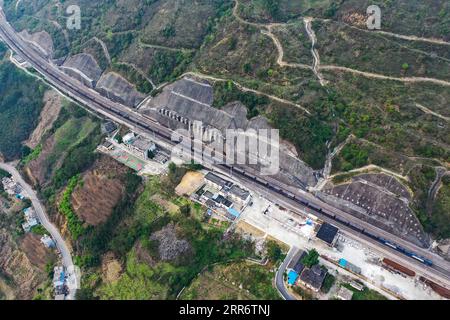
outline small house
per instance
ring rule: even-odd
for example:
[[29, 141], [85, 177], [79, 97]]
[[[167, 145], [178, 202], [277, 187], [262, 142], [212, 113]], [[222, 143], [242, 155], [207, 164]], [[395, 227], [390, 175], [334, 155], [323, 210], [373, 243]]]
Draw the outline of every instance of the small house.
[[323, 269], [318, 265], [314, 265], [313, 267], [304, 269], [300, 276], [300, 280], [299, 281], [306, 287], [312, 290], [313, 291], [318, 292], [322, 286], [323, 283], [327, 274], [327, 271]]

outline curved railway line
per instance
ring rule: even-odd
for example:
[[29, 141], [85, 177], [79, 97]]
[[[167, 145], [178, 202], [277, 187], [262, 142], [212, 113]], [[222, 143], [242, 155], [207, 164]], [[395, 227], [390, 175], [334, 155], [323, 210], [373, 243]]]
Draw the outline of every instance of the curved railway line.
[[[419, 268], [424, 275], [443, 285], [450, 287], [450, 270], [449, 263], [426, 249], [421, 248], [398, 237], [390, 234], [331, 206], [324, 203], [312, 195], [285, 185], [267, 177], [263, 178], [241, 168], [222, 164], [218, 165], [211, 161], [210, 166], [223, 170], [235, 172], [241, 178], [259, 186], [273, 195], [277, 195], [297, 208], [307, 208], [315, 215], [321, 219], [334, 225], [358, 237], [367, 240], [374, 246], [380, 248], [384, 251], [396, 256], [402, 255], [404, 262], [406, 257], [409, 264], [413, 264], [415, 268]], [[33, 48], [27, 48], [23, 45], [13, 29], [7, 24], [0, 7], [0, 35], [12, 50], [21, 56], [37, 71], [43, 75], [48, 82], [58, 90], [80, 103], [90, 110], [97, 114], [101, 114], [129, 127], [146, 135], [152, 134], [161, 138], [167, 143], [174, 145], [179, 142], [172, 141], [172, 131], [150, 118], [138, 113], [132, 109], [108, 99], [91, 89], [79, 84], [40, 56], [37, 52], [33, 52]]]

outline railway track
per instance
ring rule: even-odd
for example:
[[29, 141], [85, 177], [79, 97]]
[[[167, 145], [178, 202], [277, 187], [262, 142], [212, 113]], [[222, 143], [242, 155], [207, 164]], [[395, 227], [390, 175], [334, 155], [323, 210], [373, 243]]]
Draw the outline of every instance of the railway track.
[[[48, 82], [59, 90], [94, 112], [99, 113], [147, 135], [157, 136], [171, 145], [175, 145], [179, 143], [172, 141], [172, 131], [154, 120], [144, 116], [125, 106], [109, 100], [89, 88], [81, 88], [73, 83], [72, 79], [47, 61], [40, 57], [38, 53], [32, 54], [33, 48], [24, 48], [19, 38], [15, 39], [10, 33], [15, 35], [15, 31], [0, 20], [0, 34], [10, 47], [32, 65], [33, 68], [43, 75]], [[239, 167], [230, 166], [225, 164], [215, 164], [213, 159], [209, 166], [218, 167], [224, 170], [232, 170], [243, 178], [251, 181], [277, 195], [309, 209], [320, 218], [339, 227], [352, 230], [357, 236], [366, 237], [380, 245], [390, 248], [401, 254], [422, 264], [427, 271], [436, 273], [446, 281], [447, 286], [450, 278], [450, 271], [447, 264], [443, 267], [440, 260], [434, 256], [430, 258], [431, 253], [413, 245], [401, 245], [396, 242], [405, 242], [392, 235], [387, 239], [374, 232], [375, 227], [370, 230], [353, 221], [343, 218], [338, 209], [331, 212], [323, 207], [330, 207], [317, 199], [311, 200], [314, 196], [299, 193], [284, 185], [270, 181], [255, 175]], [[439, 264], [434, 262], [434, 260], [439, 260]]]

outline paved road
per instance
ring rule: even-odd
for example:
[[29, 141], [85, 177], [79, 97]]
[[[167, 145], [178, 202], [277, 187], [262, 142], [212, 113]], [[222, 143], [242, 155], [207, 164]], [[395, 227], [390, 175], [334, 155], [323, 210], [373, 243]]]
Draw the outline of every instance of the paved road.
[[[424, 249], [417, 248], [415, 252], [419, 252], [432, 260], [436, 264], [432, 267], [429, 267], [413, 259], [399, 253], [390, 247], [383, 245], [372, 239], [366, 236], [356, 232], [350, 228], [333, 220], [329, 219], [318, 212], [314, 212], [309, 208], [300, 205], [295, 201], [288, 198], [280, 196], [276, 193], [253, 182], [240, 176], [233, 176], [234, 179], [251, 190], [258, 193], [277, 204], [295, 213], [304, 214], [304, 212], [312, 213], [322, 220], [330, 223], [340, 228], [341, 232], [369, 247], [380, 254], [416, 271], [416, 273], [444, 286], [449, 287], [450, 283], [448, 279], [449, 263], [441, 257]], [[384, 231], [380, 230], [381, 235], [386, 239], [394, 238], [393, 242], [399, 244], [404, 245], [405, 248], [416, 247], [401, 239], [391, 235]], [[322, 207], [330, 212], [334, 212], [332, 207], [325, 204]], [[344, 218], [347, 218], [344, 212]], [[365, 223], [361, 222], [364, 227]], [[335, 212], [339, 213], [339, 209]], [[349, 219], [353, 224], [353, 220]]]
[[[27, 184], [15, 167], [9, 164], [4, 163], [0, 163], [0, 168], [10, 173], [15, 181], [21, 185], [26, 193], [26, 194], [31, 201], [35, 210], [39, 220], [43, 227], [49, 232], [51, 236], [54, 240], [56, 244], [57, 248], [61, 254], [62, 262], [66, 270], [73, 270], [73, 263], [71, 254], [64, 240], [58, 230], [50, 221], [48, 217], [44, 207], [41, 203], [36, 194], [36, 193], [29, 184]], [[69, 300], [73, 300], [75, 296], [76, 289], [72, 289], [68, 297]], [[73, 282], [77, 280], [75, 273], [71, 274]]]
[[[26, 44], [7, 22], [0, 7], [0, 37], [17, 53], [34, 67], [49, 83], [62, 92], [98, 114], [101, 114], [130, 128], [140, 134], [156, 140], [155, 131], [159, 135], [158, 139], [166, 143], [170, 142], [171, 130], [128, 107], [112, 101], [78, 82], [61, 71], [54, 65], [40, 56], [38, 52]], [[272, 186], [278, 187], [283, 191], [291, 193], [296, 197], [337, 216], [354, 225], [361, 227], [372, 234], [386, 239], [433, 261], [433, 267], [427, 267], [410, 258], [406, 258], [399, 253], [388, 249], [383, 245], [373, 240], [365, 238], [359, 233], [350, 229], [342, 224], [317, 212], [312, 212], [323, 220], [333, 224], [358, 238], [362, 238], [369, 245], [385, 252], [389, 252], [389, 257], [400, 258], [396, 260], [406, 261], [407, 265], [426, 274], [433, 275], [432, 280], [450, 287], [450, 263], [430, 251], [419, 247], [336, 208], [323, 202], [311, 194], [283, 184], [270, 177], [260, 177], [256, 171], [252, 173]], [[259, 186], [246, 179], [245, 184], [262, 190], [281, 203], [287, 203], [289, 209], [294, 208], [293, 212], [298, 212], [299, 205], [286, 196], [275, 192], [266, 187]], [[223, 170], [221, 166], [204, 164], [208, 167], [212, 167], [215, 170]], [[247, 172], [252, 172], [250, 168], [245, 168]]]
[[298, 248], [294, 247], [292, 247], [289, 251], [285, 259], [282, 264], [277, 271], [275, 280], [277, 289], [284, 299], [285, 300], [296, 300], [288, 291], [285, 285], [284, 276], [284, 274], [288, 265], [291, 260], [299, 250]]

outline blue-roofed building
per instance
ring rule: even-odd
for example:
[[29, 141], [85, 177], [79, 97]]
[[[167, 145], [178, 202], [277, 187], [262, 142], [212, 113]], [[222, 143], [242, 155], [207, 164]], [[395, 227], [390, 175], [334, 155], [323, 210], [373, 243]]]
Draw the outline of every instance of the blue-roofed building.
[[229, 214], [231, 219], [233, 219], [233, 220], [239, 217], [240, 215], [240, 214], [236, 209], [232, 208], [228, 208], [227, 211]]
[[299, 276], [297, 272], [293, 270], [291, 270], [288, 274], [288, 284], [292, 286], [293, 284], [294, 286]]
[[353, 264], [342, 258], [339, 261], [339, 265], [343, 268], [357, 274], [361, 274], [362, 271], [361, 268]]
[[65, 291], [65, 272], [63, 267], [61, 266], [56, 266], [54, 269], [53, 284], [55, 289], [55, 293], [56, 295], [63, 294]]

